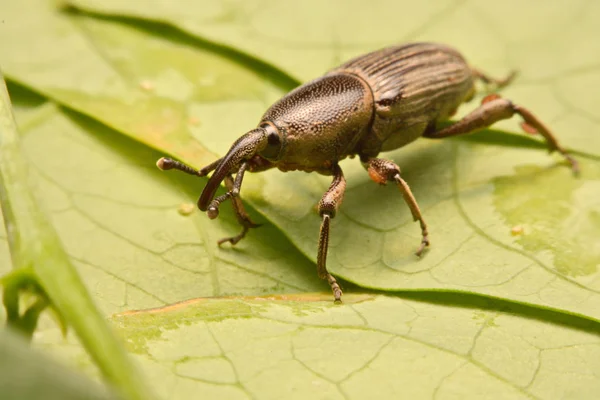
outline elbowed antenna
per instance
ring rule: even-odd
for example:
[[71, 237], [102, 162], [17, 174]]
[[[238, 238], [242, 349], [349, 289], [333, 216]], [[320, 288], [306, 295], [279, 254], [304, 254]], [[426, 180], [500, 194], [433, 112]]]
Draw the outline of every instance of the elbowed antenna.
[[239, 168], [241, 161], [249, 159], [265, 148], [268, 142], [266, 131], [262, 128], [256, 128], [243, 135], [233, 144], [228, 153], [224, 156], [207, 183], [198, 201], [199, 210], [206, 211], [220, 184], [224, 180], [226, 176], [232, 174], [234, 168]]

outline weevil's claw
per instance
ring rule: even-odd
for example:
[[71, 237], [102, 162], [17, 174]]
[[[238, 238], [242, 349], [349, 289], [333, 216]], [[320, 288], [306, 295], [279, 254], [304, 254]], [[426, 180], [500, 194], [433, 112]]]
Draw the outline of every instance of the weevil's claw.
[[511, 71], [510, 71], [509, 75], [503, 79], [497, 80], [496, 83], [498, 89], [505, 87], [511, 83], [516, 77], [518, 75], [518, 71], [517, 70], [513, 70]]
[[428, 237], [429, 236], [424, 236], [419, 247], [415, 253], [418, 257], [421, 257], [426, 247], [428, 247], [430, 244]]
[[249, 217], [245, 213], [239, 221], [243, 228], [242, 232], [236, 236], [225, 238], [218, 240], [217, 244], [220, 246], [225, 243], [229, 242], [232, 245], [236, 245], [240, 240], [244, 238], [248, 231], [252, 228], [258, 228], [263, 224], [257, 224], [251, 221]]
[[343, 293], [335, 277], [334, 277], [330, 274], [328, 272], [326, 278], [332, 290], [334, 297], [334, 303], [337, 304], [342, 304], [341, 297]]
[[237, 244], [242, 238], [244, 238], [250, 227], [246, 225], [244, 225], [241, 233], [235, 236], [221, 239], [217, 241], [218, 246], [220, 246], [225, 243], [227, 242], [231, 243], [232, 246]]
[[563, 149], [561, 148], [549, 148], [549, 153], [551, 153], [555, 151], [558, 151], [566, 160], [569, 164], [572, 172], [575, 177], [579, 177], [581, 172], [580, 170], [579, 163], [576, 159]]
[[225, 243], [229, 242], [232, 246], [237, 244], [245, 235], [245, 231], [244, 233], [233, 237], [224, 238], [217, 241], [218, 246], [220, 246]]
[[567, 160], [570, 163], [572, 172], [575, 177], [579, 177], [581, 172], [580, 170], [578, 161], [570, 155], [568, 154], [563, 154], [563, 155]]

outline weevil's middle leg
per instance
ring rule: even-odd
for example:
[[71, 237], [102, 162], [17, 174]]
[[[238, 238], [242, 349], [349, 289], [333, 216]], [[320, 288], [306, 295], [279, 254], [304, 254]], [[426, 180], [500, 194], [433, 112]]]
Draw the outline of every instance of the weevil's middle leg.
[[569, 163], [575, 175], [579, 174], [579, 167], [577, 161], [561, 146], [556, 138], [551, 132], [537, 117], [524, 107], [512, 103], [510, 100], [504, 99], [497, 95], [493, 94], [485, 97], [482, 101], [482, 105], [457, 122], [443, 129], [431, 132], [425, 132], [422, 136], [437, 139], [466, 134], [488, 127], [498, 121], [511, 118], [516, 114], [520, 115], [523, 119], [528, 129], [532, 129], [543, 136], [547, 143], [550, 151], [558, 151]]
[[[250, 228], [256, 228], [260, 226], [252, 221], [247, 213], [239, 195], [231, 198], [232, 206], [238, 222], [243, 228], [242, 232], [235, 236], [221, 239], [217, 242], [219, 246], [224, 243], [229, 242], [233, 245], [237, 244], [242, 238], [244, 238]], [[235, 183], [231, 175], [226, 177], [224, 181], [229, 192], [230, 193], [234, 191]], [[237, 191], [239, 194], [239, 185]]]
[[322, 220], [319, 237], [317, 261], [317, 273], [320, 278], [328, 281], [334, 295], [335, 302], [341, 302], [342, 291], [335, 278], [327, 271], [326, 262], [329, 240], [330, 220], [334, 218], [338, 209], [342, 202], [346, 186], [346, 182], [341, 169], [336, 163], [333, 168], [334, 175], [333, 180], [329, 188], [320, 201], [318, 207], [319, 214]]
[[361, 160], [364, 166], [367, 170], [371, 179], [378, 183], [383, 185], [389, 182], [395, 182], [400, 190], [404, 199], [412, 214], [414, 221], [419, 221], [422, 233], [422, 238], [421, 243], [415, 254], [420, 257], [424, 250], [430, 244], [428, 236], [428, 232], [427, 225], [424, 220], [417, 202], [412, 193], [407, 183], [401, 178], [399, 166], [388, 160], [376, 158], [370, 158], [365, 160]]

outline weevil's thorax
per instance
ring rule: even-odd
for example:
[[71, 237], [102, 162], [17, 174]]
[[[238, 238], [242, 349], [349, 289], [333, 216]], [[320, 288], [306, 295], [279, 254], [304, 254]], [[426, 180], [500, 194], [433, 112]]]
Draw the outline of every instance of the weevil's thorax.
[[369, 130], [373, 114], [373, 96], [367, 84], [359, 78], [348, 74], [334, 74], [317, 79], [299, 87], [281, 99], [268, 109], [262, 119], [262, 124], [272, 124], [283, 136], [283, 146], [276, 160], [270, 160], [282, 171], [295, 170], [329, 172], [332, 164], [350, 155], [358, 142]]

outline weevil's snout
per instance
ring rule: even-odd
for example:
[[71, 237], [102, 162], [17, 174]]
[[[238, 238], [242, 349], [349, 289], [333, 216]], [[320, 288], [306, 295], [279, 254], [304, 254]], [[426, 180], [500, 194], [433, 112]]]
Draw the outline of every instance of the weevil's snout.
[[239, 169], [241, 163], [246, 160], [249, 160], [265, 148], [268, 143], [267, 132], [262, 128], [258, 128], [248, 132], [239, 138], [231, 147], [228, 153], [223, 157], [210, 178], [201, 195], [198, 201], [198, 206], [201, 211], [209, 211], [208, 215], [212, 220], [218, 216], [218, 209], [209, 208], [209, 204], [213, 199], [220, 184], [225, 178], [225, 177], [234, 173]]

